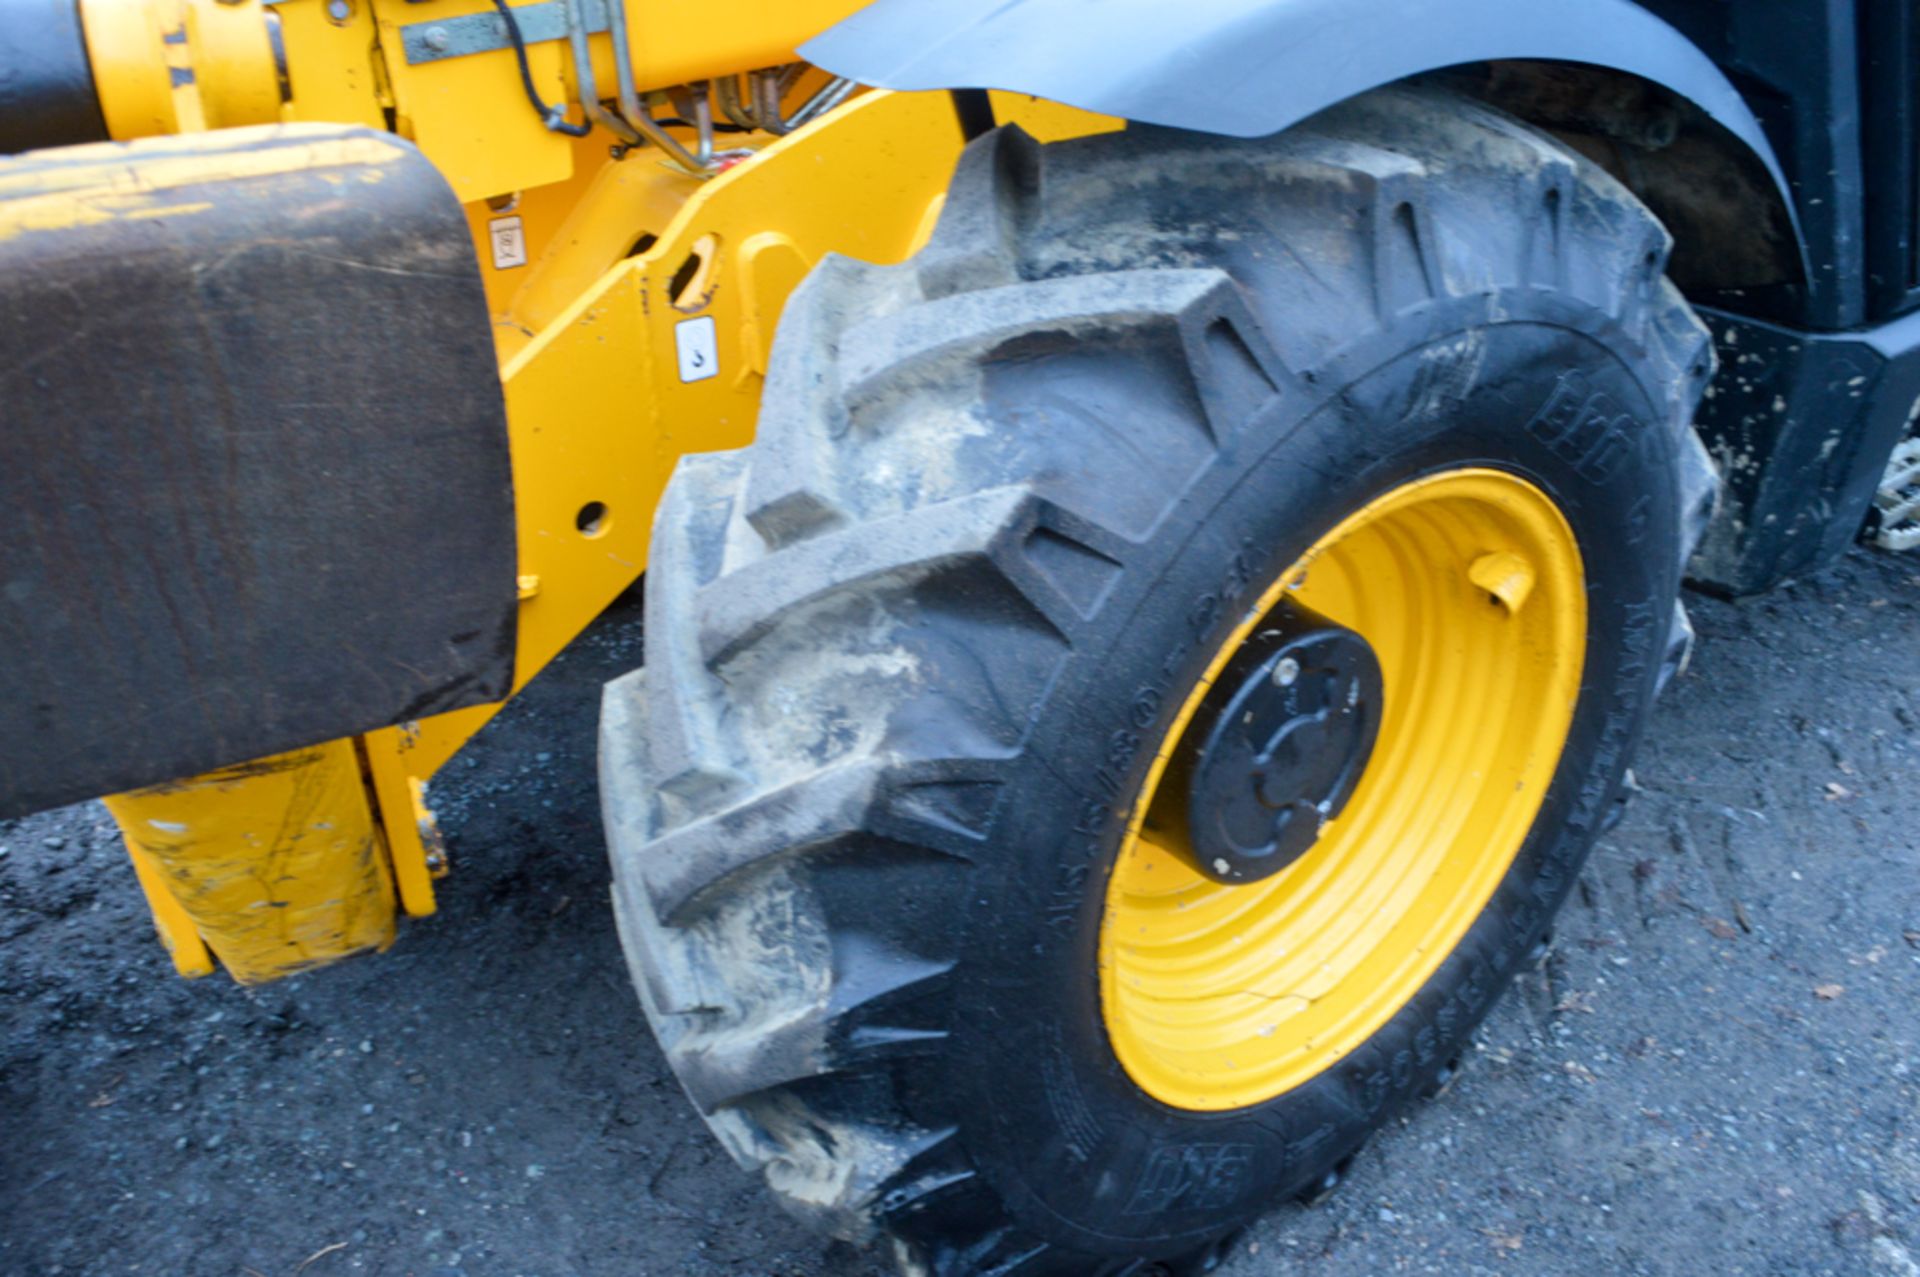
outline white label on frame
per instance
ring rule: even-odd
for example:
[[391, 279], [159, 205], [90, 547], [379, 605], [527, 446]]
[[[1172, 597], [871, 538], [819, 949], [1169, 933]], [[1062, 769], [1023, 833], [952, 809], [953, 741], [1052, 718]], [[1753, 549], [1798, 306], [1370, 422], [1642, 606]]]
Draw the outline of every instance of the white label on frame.
[[718, 375], [718, 359], [716, 325], [713, 317], [709, 316], [680, 322], [674, 327], [680, 380], [684, 383], [712, 378]]
[[493, 266], [498, 271], [523, 266], [527, 263], [528, 258], [522, 218], [516, 215], [490, 219], [489, 224]]

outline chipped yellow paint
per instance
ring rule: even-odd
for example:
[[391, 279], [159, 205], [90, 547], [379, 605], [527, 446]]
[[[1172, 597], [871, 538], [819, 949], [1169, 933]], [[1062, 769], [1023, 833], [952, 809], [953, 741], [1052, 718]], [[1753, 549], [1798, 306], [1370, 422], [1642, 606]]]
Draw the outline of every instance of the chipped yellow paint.
[[255, 984], [392, 942], [395, 930], [394, 884], [362, 779], [359, 757], [350, 741], [336, 741], [105, 799], [126, 839], [162, 932], [184, 973], [205, 968], [186, 938], [195, 934], [237, 981]]
[[394, 765], [388, 733], [400, 734], [397, 728], [358, 737], [356, 743], [367, 764], [367, 775], [390, 856], [400, 907], [411, 917], [425, 917], [437, 911], [433, 879], [446, 871], [446, 857], [436, 821], [426, 801], [426, 780]]
[[386, 125], [383, 96], [384, 72], [379, 59], [376, 28], [370, 4], [351, 3], [344, 21], [328, 14], [325, 0], [284, 0], [273, 9], [281, 24], [291, 98], [282, 108], [283, 120], [355, 124], [384, 129]]
[[80, 16], [95, 88], [109, 135], [118, 140], [276, 122], [282, 118], [280, 76], [262, 0], [83, 0]]
[[190, 0], [184, 7], [184, 48], [191, 57], [193, 76], [176, 91], [191, 91], [197, 99], [206, 129], [276, 123], [282, 118], [279, 76], [261, 0]]
[[118, 140], [169, 134], [179, 129], [171, 72], [165, 57], [166, 38], [181, 27], [177, 11], [170, 16], [148, 0], [88, 0], [80, 6], [80, 17], [95, 88], [109, 135]]
[[198, 978], [212, 973], [215, 968], [212, 958], [193, 921], [167, 886], [164, 873], [139, 844], [122, 836], [153, 918], [156, 929], [178, 973], [186, 978]]
[[[493, 11], [490, 0], [436, 0], [429, 11], [407, 0], [355, 0], [358, 7], [370, 7], [377, 25], [377, 51], [383, 76], [392, 93], [397, 128], [431, 157], [463, 202], [565, 181], [573, 171], [575, 149], [570, 139], [547, 129], [524, 95], [515, 58], [507, 48], [413, 65], [405, 60], [402, 28], [429, 18], [437, 21]], [[544, 101], [564, 104], [570, 97], [565, 69], [565, 40], [537, 41], [526, 46], [530, 73]], [[598, 143], [600, 159], [611, 139], [603, 136]], [[613, 80], [598, 81], [610, 97]]]

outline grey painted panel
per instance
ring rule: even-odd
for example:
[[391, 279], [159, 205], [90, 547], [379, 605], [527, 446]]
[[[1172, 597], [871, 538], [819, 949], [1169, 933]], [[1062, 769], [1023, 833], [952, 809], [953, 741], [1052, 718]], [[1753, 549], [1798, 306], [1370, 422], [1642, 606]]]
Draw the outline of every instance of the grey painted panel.
[[1605, 65], [1661, 83], [1689, 98], [1760, 155], [1785, 195], [1781, 168], [1751, 109], [1713, 62], [1672, 26], [1628, 0], [1186, 0], [939, 0], [878, 0], [802, 47], [803, 56], [835, 73], [892, 89], [995, 88], [1021, 92], [1143, 122], [1241, 136], [1270, 135], [1356, 93], [1440, 67], [1493, 59], [1549, 59]]

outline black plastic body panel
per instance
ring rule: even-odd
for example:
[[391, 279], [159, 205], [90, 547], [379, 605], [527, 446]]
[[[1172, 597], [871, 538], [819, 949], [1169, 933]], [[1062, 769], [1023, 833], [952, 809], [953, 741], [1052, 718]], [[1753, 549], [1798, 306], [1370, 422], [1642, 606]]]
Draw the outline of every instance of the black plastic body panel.
[[[1718, 297], [1713, 303], [1819, 331], [1855, 327], [1871, 320], [1866, 303], [1864, 226], [1867, 166], [1862, 151], [1861, 47], [1859, 13], [1877, 0], [1769, 0], [1763, 4], [1702, 0], [1639, 0], [1705, 51], [1741, 92], [1773, 145], [1792, 190], [1811, 272], [1806, 286], [1776, 297], [1754, 296], [1746, 306]], [[1875, 173], [1875, 180], [1896, 179], [1901, 170]]]
[[[81, 195], [76, 224], [0, 235], [0, 730], [0, 816], [190, 774], [397, 721], [505, 697], [512, 686], [517, 555], [506, 422], [484, 295], [464, 214], [440, 174], [406, 143], [383, 133], [305, 126], [38, 153], [7, 166], [3, 176]], [[86, 185], [102, 159], [151, 188], [134, 196]]]
[[1920, 7], [1907, 0], [1869, 0], [1863, 7], [1863, 99], [1865, 103], [1863, 145], [1872, 176], [1867, 185], [1868, 302], [1872, 313], [1879, 317], [1909, 310], [1920, 303]]
[[1920, 397], [1920, 315], [1863, 334], [1833, 335], [1791, 330], [1722, 312], [1705, 311], [1722, 363], [1695, 420], [1724, 477], [1720, 508], [1688, 571], [1693, 581], [1721, 594], [1751, 594], [1831, 564], [1854, 542], [1894, 445], [1909, 427]]

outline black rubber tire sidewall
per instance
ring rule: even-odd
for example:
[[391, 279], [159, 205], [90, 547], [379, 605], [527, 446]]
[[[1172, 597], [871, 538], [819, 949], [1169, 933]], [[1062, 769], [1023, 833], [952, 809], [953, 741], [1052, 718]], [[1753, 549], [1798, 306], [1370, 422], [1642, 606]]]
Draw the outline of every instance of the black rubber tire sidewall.
[[[974, 1163], [1024, 1230], [1085, 1254], [1177, 1254], [1321, 1178], [1455, 1057], [1573, 884], [1650, 706], [1677, 587], [1678, 463], [1659, 385], [1630, 341], [1596, 312], [1553, 293], [1503, 297], [1500, 324], [1481, 298], [1433, 308], [1374, 335], [1319, 372], [1318, 406], [1284, 406], [1249, 424], [1137, 556], [1035, 718], [1030, 755], [994, 814], [995, 862], [977, 871], [956, 985], [952, 1038], [940, 1064], [906, 1095], [915, 1119], [932, 1128], [958, 1126]], [[1104, 896], [1131, 795], [1186, 690], [1249, 601], [1328, 528], [1375, 496], [1427, 473], [1468, 466], [1503, 468], [1529, 479], [1555, 500], [1575, 530], [1587, 573], [1589, 642], [1580, 697], [1560, 767], [1533, 830], [1486, 910], [1426, 987], [1355, 1054], [1305, 1085], [1255, 1108], [1210, 1114], [1172, 1109], [1140, 1091], [1115, 1058], [1102, 1023], [1096, 959]], [[1435, 363], [1462, 358], [1462, 342], [1479, 369], [1466, 396], [1416, 410]], [[1556, 445], [1529, 424], [1557, 395], [1581, 406], [1584, 433]], [[995, 395], [1018, 397], [1020, 378], [1047, 376], [1042, 359], [988, 372]], [[1605, 436], [1607, 465], [1594, 464], [1591, 447]]]

